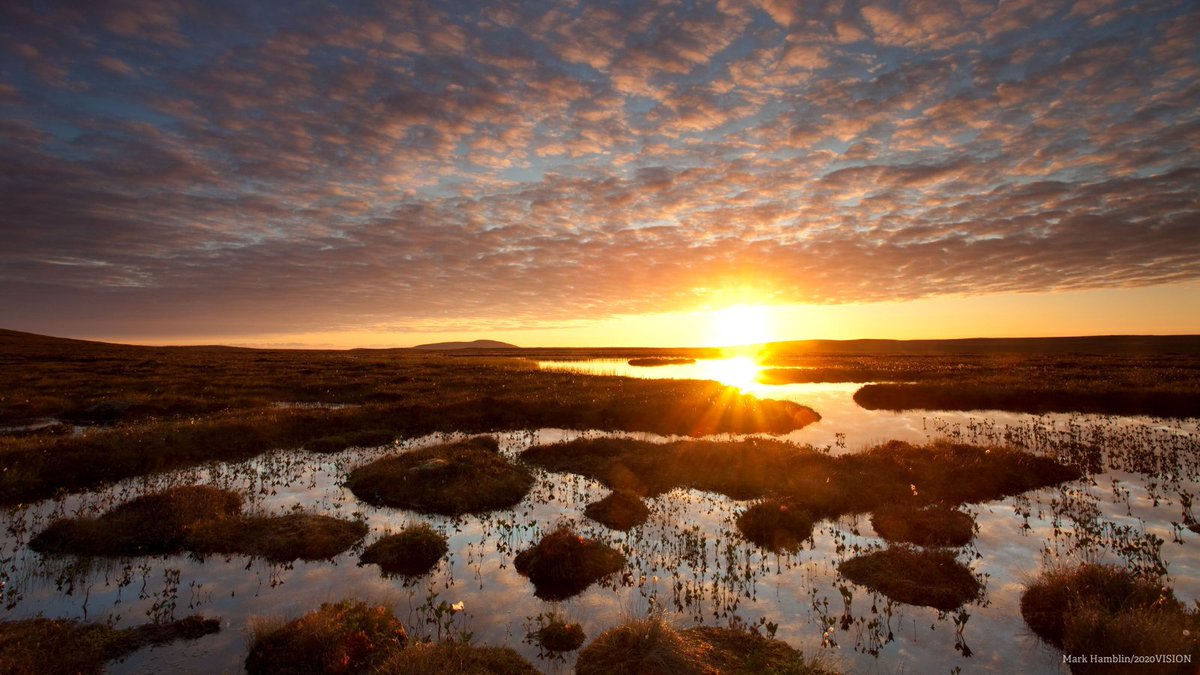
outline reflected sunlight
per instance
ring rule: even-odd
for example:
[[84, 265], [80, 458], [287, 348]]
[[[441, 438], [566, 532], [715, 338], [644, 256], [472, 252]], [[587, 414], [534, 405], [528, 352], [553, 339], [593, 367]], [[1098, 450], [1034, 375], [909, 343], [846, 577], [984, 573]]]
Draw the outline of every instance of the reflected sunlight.
[[695, 367], [700, 378], [714, 380], [739, 389], [749, 389], [758, 385], [757, 379], [761, 366], [752, 358], [745, 355], [731, 358], [697, 361]]

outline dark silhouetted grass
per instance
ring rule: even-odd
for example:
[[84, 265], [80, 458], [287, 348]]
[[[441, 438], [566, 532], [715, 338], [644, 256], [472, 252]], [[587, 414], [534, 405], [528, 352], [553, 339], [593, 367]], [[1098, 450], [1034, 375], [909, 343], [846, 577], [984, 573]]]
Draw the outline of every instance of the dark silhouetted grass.
[[69, 620], [40, 618], [14, 621], [0, 621], [0, 671], [9, 675], [70, 675], [98, 673], [103, 672], [105, 662], [120, 658], [145, 646], [163, 644], [179, 639], [196, 639], [220, 630], [220, 620], [194, 616], [163, 624], [149, 624], [118, 630], [107, 625]]
[[550, 600], [559, 600], [578, 594], [593, 583], [622, 569], [626, 562], [624, 556], [601, 542], [582, 537], [569, 528], [561, 526], [544, 536], [536, 545], [518, 554], [513, 561], [517, 572], [529, 578], [534, 585], [537, 597]]
[[978, 598], [983, 590], [980, 583], [967, 567], [957, 561], [951, 552], [944, 550], [919, 550], [903, 546], [894, 547], [849, 559], [839, 564], [839, 572], [848, 579], [902, 603], [934, 607], [941, 610], [951, 610]]
[[468, 513], [481, 513], [515, 506], [533, 486], [533, 475], [525, 468], [508, 461], [499, 453], [496, 440], [491, 437], [476, 437], [463, 441], [440, 445], [386, 457], [353, 470], [348, 476], [347, 485], [359, 498], [369, 503], [445, 515], [460, 515]]
[[696, 363], [696, 359], [683, 357], [643, 357], [628, 360], [628, 365], [636, 367], [652, 367], [672, 365], [688, 365]]
[[430, 572], [448, 551], [447, 537], [425, 523], [421, 523], [404, 528], [401, 532], [384, 537], [370, 545], [360, 558], [362, 564], [378, 564], [386, 575], [417, 576]]
[[242, 497], [236, 493], [208, 486], [179, 486], [162, 492], [145, 495], [115, 507], [97, 518], [85, 518], [56, 521], [30, 541], [30, 547], [42, 553], [112, 556], [150, 555], [181, 552], [187, 548], [189, 531], [201, 522], [226, 518], [236, 518], [241, 511]]
[[1003, 381], [887, 384], [871, 384], [858, 389], [853, 400], [866, 409], [902, 410], [915, 409], [954, 410], [998, 410], [1036, 414], [1066, 412], [1092, 413], [1116, 415], [1146, 415], [1181, 418], [1200, 417], [1200, 391], [1189, 389], [1177, 391], [1123, 389], [1118, 384], [1103, 381], [1065, 382], [1055, 379], [1045, 383]]
[[1160, 580], [1139, 576], [1126, 569], [1096, 564], [1083, 564], [1076, 567], [1047, 571], [1027, 587], [1021, 599], [1021, 614], [1035, 634], [1070, 655], [1138, 655], [1179, 654], [1191, 656], [1191, 664], [1147, 664], [1116, 666], [1100, 664], [1072, 664], [1072, 671], [1084, 673], [1136, 668], [1136, 672], [1157, 673], [1193, 673], [1200, 656], [1200, 613], [1184, 606]]
[[958, 547], [967, 545], [975, 536], [974, 519], [968, 514], [956, 509], [938, 504], [920, 508], [902, 507], [884, 507], [875, 511], [872, 517], [872, 525], [879, 536], [890, 542], [915, 544], [920, 546], [943, 547]]
[[335, 675], [369, 672], [373, 667], [385, 662], [390, 655], [403, 649], [408, 641], [406, 632], [389, 608], [354, 600], [344, 600], [338, 603], [325, 603], [317, 610], [292, 621], [259, 620], [254, 624], [252, 641], [245, 664], [248, 675], [279, 675], [299, 673], [317, 673]]
[[479, 646], [458, 642], [441, 642], [437, 643], [416, 643], [401, 651], [391, 653], [374, 671], [377, 675], [432, 675], [436, 674], [475, 675], [538, 675], [539, 671], [511, 648]]
[[579, 653], [576, 669], [577, 675], [607, 675], [615, 673], [635, 673], [645, 675], [758, 675], [764, 673], [799, 675], [815, 675], [831, 672], [783, 642], [745, 630], [734, 628], [697, 627], [685, 630], [675, 629], [659, 615], [648, 618], [630, 621], [605, 631]]
[[587, 505], [584, 511], [585, 516], [616, 530], [628, 530], [645, 522], [650, 513], [648, 508], [639, 496], [626, 490], [615, 490], [601, 500]]

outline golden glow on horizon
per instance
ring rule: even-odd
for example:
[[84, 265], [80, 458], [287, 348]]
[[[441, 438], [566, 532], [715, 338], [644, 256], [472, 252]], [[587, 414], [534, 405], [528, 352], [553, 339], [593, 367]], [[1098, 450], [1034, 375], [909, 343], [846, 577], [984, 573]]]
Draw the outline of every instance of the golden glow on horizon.
[[743, 390], [754, 387], [757, 383], [757, 379], [761, 366], [750, 356], [737, 356], [730, 358], [707, 360], [698, 360], [696, 364], [697, 376], [703, 379], [710, 379]]
[[760, 344], [781, 339], [774, 329], [774, 311], [768, 307], [756, 305], [736, 305], [710, 314], [711, 327], [708, 343], [703, 346], [724, 347]]

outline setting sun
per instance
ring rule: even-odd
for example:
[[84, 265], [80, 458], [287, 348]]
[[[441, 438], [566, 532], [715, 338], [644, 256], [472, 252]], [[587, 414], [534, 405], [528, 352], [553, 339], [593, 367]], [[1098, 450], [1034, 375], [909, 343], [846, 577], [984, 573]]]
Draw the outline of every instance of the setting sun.
[[710, 338], [709, 346], [722, 347], [740, 346], [766, 343], [777, 339], [774, 329], [774, 323], [769, 308], [756, 305], [737, 305], [711, 313]]

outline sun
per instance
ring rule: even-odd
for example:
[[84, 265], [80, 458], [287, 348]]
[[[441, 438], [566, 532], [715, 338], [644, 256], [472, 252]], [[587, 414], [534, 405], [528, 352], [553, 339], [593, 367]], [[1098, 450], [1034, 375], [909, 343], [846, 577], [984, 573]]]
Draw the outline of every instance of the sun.
[[718, 347], [731, 347], [760, 344], [776, 340], [771, 312], [767, 307], [758, 305], [736, 305], [711, 313], [710, 334], [709, 346]]

